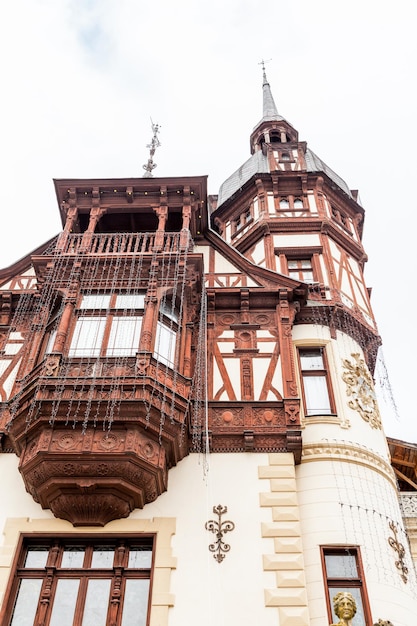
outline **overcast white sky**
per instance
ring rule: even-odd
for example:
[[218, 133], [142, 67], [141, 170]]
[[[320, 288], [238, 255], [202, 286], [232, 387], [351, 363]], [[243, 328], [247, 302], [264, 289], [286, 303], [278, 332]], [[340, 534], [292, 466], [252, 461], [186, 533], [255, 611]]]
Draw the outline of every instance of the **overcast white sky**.
[[417, 344], [415, 324], [414, 252], [417, 208], [415, 203], [417, 123], [416, 59], [417, 55], [415, 0], [296, 0], [207, 0], [8, 0], [0, 7], [0, 56], [2, 84], [0, 104], [1, 204], [0, 267], [7, 267], [61, 230], [52, 178], [141, 177], [151, 136], [150, 117], [161, 126], [154, 176], [208, 175], [209, 193], [217, 193], [220, 184], [249, 157], [249, 135], [262, 114], [260, 59], [269, 59], [267, 74], [279, 112], [298, 129], [300, 137], [354, 189], [358, 189], [366, 212], [364, 242], [369, 258], [366, 268], [367, 285], [373, 288], [372, 302], [383, 341], [383, 354], [398, 411], [396, 418], [391, 403], [380, 396], [387, 435], [417, 443], [414, 367]]

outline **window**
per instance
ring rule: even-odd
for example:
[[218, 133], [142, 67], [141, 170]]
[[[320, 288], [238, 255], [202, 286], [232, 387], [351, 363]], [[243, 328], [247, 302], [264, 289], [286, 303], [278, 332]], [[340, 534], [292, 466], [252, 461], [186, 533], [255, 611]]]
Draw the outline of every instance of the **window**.
[[326, 415], [334, 413], [329, 377], [327, 369], [327, 362], [325, 356], [324, 348], [304, 348], [299, 350], [299, 358], [302, 382], [305, 413], [307, 416], [318, 415]]
[[252, 221], [252, 216], [250, 208], [246, 210], [233, 220], [232, 225], [233, 232], [231, 233], [233, 234], [237, 233], [240, 229], [245, 227], [247, 225]]
[[293, 279], [302, 281], [306, 283], [313, 283], [314, 281], [312, 262], [311, 258], [307, 259], [288, 259], [287, 263], [288, 265], [288, 275]]
[[291, 195], [281, 197], [279, 201], [279, 210], [284, 211], [299, 212], [303, 212], [304, 210], [308, 210], [308, 202], [306, 196], [304, 199], [299, 195], [295, 196], [291, 194]]
[[153, 544], [152, 537], [118, 539], [114, 542], [108, 539], [85, 541], [79, 538], [42, 539], [24, 538], [14, 574], [10, 596], [6, 601], [6, 626], [33, 626], [41, 623], [50, 626], [105, 626], [110, 623], [119, 626], [147, 626]]
[[340, 592], [349, 592], [354, 598], [356, 603], [357, 611], [353, 621], [356, 626], [368, 626], [372, 624], [366, 590], [363, 570], [359, 548], [354, 546], [350, 547], [321, 547], [323, 569], [326, 588], [326, 593], [329, 618], [329, 622], [336, 624], [339, 620], [334, 611], [333, 599], [336, 594]]
[[83, 295], [76, 322], [69, 351], [69, 357], [130, 356], [134, 356], [138, 349], [144, 306], [144, 294], [140, 293], [132, 294], [114, 294], [99, 293]]
[[154, 356], [157, 360], [172, 368], [173, 368], [175, 360], [176, 340], [179, 317], [177, 309], [171, 306], [172, 302], [168, 300], [160, 304], [159, 319], [157, 325], [157, 329], [155, 341]]

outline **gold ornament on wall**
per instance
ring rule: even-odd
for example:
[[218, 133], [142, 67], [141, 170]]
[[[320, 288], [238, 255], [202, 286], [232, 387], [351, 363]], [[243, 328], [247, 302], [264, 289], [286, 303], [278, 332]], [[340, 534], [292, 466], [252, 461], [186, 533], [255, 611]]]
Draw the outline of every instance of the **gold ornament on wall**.
[[373, 381], [365, 362], [358, 353], [352, 353], [353, 363], [347, 359], [343, 359], [343, 366], [345, 370], [342, 375], [343, 380], [347, 386], [347, 394], [350, 399], [347, 405], [352, 409], [358, 411], [362, 418], [371, 425], [372, 428], [381, 429], [381, 419], [376, 398]]

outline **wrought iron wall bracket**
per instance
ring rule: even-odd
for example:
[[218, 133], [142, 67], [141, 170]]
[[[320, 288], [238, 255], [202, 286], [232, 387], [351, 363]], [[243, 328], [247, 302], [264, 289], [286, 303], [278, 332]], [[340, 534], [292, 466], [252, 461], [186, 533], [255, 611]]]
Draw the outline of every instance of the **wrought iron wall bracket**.
[[218, 520], [210, 520], [205, 523], [205, 528], [216, 535], [216, 540], [209, 545], [209, 551], [212, 552], [215, 560], [220, 563], [224, 560], [226, 553], [230, 551], [231, 547], [229, 544], [223, 541], [223, 536], [228, 532], [234, 530], [235, 525], [232, 521], [226, 520], [222, 521], [222, 515], [227, 514], [227, 506], [218, 505], [213, 507], [213, 513], [218, 516]]

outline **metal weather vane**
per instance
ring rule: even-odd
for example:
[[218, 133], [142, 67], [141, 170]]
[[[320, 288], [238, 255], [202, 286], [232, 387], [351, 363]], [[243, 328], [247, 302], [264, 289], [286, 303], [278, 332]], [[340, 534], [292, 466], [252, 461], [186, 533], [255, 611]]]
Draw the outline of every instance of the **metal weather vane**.
[[151, 141], [151, 143], [146, 146], [150, 151], [149, 157], [147, 163], [143, 165], [143, 169], [145, 169], [145, 173], [142, 177], [149, 178], [153, 176], [152, 171], [158, 166], [154, 163], [153, 158], [157, 148], [161, 145], [159, 140], [158, 135], [160, 128], [159, 124], [154, 124], [151, 118], [151, 123], [153, 135]]

